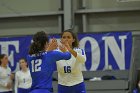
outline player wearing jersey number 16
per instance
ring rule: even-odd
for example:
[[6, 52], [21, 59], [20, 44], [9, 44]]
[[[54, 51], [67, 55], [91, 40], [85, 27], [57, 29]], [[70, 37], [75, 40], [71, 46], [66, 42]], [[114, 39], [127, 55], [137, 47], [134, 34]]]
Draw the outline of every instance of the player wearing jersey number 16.
[[72, 55], [71, 59], [67, 60], [61, 60], [57, 62], [58, 78], [58, 93], [86, 93], [86, 91], [83, 77], [82, 73], [82, 69], [81, 69], [84, 64], [86, 60], [85, 50], [84, 52], [84, 50], [79, 48], [78, 45], [78, 41], [77, 37], [72, 31], [72, 29], [68, 29], [70, 30], [67, 30], [61, 33], [61, 40], [62, 44], [64, 44], [70, 52]]

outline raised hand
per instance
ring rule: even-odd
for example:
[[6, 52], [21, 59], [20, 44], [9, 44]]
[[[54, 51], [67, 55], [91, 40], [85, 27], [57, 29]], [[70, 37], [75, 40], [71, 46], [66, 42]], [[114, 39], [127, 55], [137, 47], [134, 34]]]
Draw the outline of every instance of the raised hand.
[[67, 50], [67, 48], [62, 44], [63, 45], [59, 45], [59, 49], [63, 52], [66, 52]]
[[75, 57], [77, 57], [77, 52], [73, 50], [70, 46], [67, 41], [61, 41], [62, 45], [64, 45], [71, 54]]
[[53, 40], [52, 38], [47, 47], [47, 51], [51, 51], [57, 49], [58, 46], [57, 41], [54, 37]]
[[67, 49], [67, 50], [71, 50], [71, 48], [67, 41], [60, 41], [64, 47], [65, 46]]

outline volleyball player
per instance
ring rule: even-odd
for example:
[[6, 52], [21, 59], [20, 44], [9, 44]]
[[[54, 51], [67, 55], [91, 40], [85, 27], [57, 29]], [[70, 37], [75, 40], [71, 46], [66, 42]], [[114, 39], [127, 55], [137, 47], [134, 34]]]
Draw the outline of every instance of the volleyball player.
[[57, 62], [58, 79], [58, 93], [86, 93], [86, 91], [83, 77], [81, 69], [84, 64], [86, 60], [85, 50], [84, 52], [84, 50], [79, 48], [78, 45], [78, 41], [77, 37], [71, 30], [70, 28], [69, 30], [67, 30], [61, 33], [61, 42], [64, 43], [65, 43], [65, 45], [72, 55], [71, 59], [67, 60], [61, 60]]
[[29, 93], [30, 92], [30, 88], [32, 83], [31, 74], [30, 76], [30, 71], [29, 71], [26, 59], [22, 58], [19, 60], [20, 70], [21, 71], [17, 71], [15, 77], [15, 93]]
[[11, 75], [11, 70], [8, 66], [8, 56], [5, 54], [1, 54], [0, 57], [0, 93], [12, 93], [12, 81], [11, 77], [12, 73]]
[[71, 54], [68, 52], [67, 51], [65, 47], [61, 47], [62, 50], [66, 52], [63, 53], [58, 51], [52, 51], [57, 48], [57, 42], [54, 38], [51, 43], [48, 43], [49, 41], [47, 34], [45, 32], [41, 31], [42, 32], [37, 32], [33, 37], [33, 42], [30, 47], [29, 51], [29, 55], [28, 55], [27, 59], [31, 74], [32, 80], [31, 92], [29, 93], [51, 93], [53, 92], [52, 83], [52, 76], [55, 66], [56, 61], [61, 60], [67, 60], [71, 58]]

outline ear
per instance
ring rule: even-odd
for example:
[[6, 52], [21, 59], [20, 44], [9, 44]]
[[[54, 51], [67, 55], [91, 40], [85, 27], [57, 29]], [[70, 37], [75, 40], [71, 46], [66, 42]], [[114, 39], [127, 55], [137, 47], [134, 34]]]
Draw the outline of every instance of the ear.
[[72, 42], [75, 42], [75, 40], [74, 38]]

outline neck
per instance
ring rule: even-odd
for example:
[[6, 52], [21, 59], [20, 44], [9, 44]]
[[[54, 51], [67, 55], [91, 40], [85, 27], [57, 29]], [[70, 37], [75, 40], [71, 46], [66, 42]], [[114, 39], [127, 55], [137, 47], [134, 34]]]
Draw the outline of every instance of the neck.
[[71, 48], [73, 49], [73, 46], [71, 44], [70, 47]]
[[7, 65], [3, 64], [1, 64], [1, 67], [7, 68]]
[[27, 70], [27, 68], [25, 67], [21, 69], [23, 70], [21, 71], [26, 72]]

